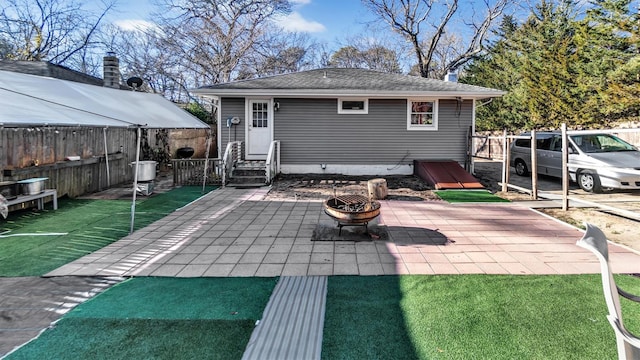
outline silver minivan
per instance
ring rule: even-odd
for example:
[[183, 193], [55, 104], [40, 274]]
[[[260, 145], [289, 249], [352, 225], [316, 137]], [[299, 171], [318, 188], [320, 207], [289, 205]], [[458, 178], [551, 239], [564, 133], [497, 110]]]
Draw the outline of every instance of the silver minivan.
[[[636, 147], [613, 135], [602, 133], [593, 134], [587, 133], [568, 136], [569, 142], [568, 146], [569, 156], [568, 167], [571, 180], [578, 183], [581, 188], [588, 192], [602, 192], [604, 188], [619, 189], [640, 189], [640, 152]], [[537, 173], [555, 177], [562, 177], [562, 138], [560, 132], [540, 132], [536, 134], [537, 156]], [[518, 175], [527, 176], [531, 170], [531, 139], [518, 139], [511, 144], [510, 153], [510, 163]]]

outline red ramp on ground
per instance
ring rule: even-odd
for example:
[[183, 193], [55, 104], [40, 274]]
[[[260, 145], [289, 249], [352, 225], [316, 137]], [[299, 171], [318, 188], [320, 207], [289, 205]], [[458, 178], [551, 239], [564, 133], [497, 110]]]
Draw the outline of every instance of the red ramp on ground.
[[458, 162], [451, 160], [414, 160], [414, 173], [426, 181], [436, 189], [485, 189], [478, 180], [462, 168]]

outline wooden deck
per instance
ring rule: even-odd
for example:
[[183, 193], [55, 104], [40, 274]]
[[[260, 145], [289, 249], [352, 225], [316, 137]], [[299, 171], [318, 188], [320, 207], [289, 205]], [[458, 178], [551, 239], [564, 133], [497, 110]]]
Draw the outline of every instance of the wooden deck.
[[451, 160], [438, 161], [414, 160], [414, 172], [437, 190], [446, 189], [484, 189], [484, 186], [474, 177], [463, 169], [458, 162]]

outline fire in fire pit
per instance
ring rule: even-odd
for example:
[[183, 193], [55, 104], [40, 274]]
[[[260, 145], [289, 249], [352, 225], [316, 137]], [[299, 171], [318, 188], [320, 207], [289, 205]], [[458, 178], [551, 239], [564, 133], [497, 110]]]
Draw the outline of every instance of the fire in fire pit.
[[377, 201], [370, 201], [367, 197], [359, 195], [342, 195], [327, 200], [324, 204], [324, 210], [326, 214], [334, 219], [338, 222], [338, 226], [341, 234], [342, 226], [361, 225], [367, 227], [368, 222], [376, 218], [380, 213], [380, 203]]

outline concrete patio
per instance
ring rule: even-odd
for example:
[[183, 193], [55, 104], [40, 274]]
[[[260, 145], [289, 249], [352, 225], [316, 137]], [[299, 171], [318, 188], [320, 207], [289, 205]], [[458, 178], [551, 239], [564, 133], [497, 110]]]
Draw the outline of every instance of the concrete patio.
[[[322, 201], [265, 201], [268, 188], [244, 189], [223, 188], [213, 192], [158, 221], [98, 251], [50, 272], [47, 276], [156, 276], [189, 277], [345, 275], [436, 274], [564, 274], [599, 273], [596, 257], [574, 244], [582, 235], [582, 231], [514, 203], [453, 204], [437, 201], [422, 202], [410, 201], [382, 201], [381, 215], [372, 226], [382, 226], [389, 231], [386, 239], [362, 241], [312, 241], [313, 234], [318, 224], [331, 224], [332, 220], [322, 212]], [[610, 243], [610, 258], [614, 271], [620, 273], [637, 273], [640, 256], [636, 251]]]

